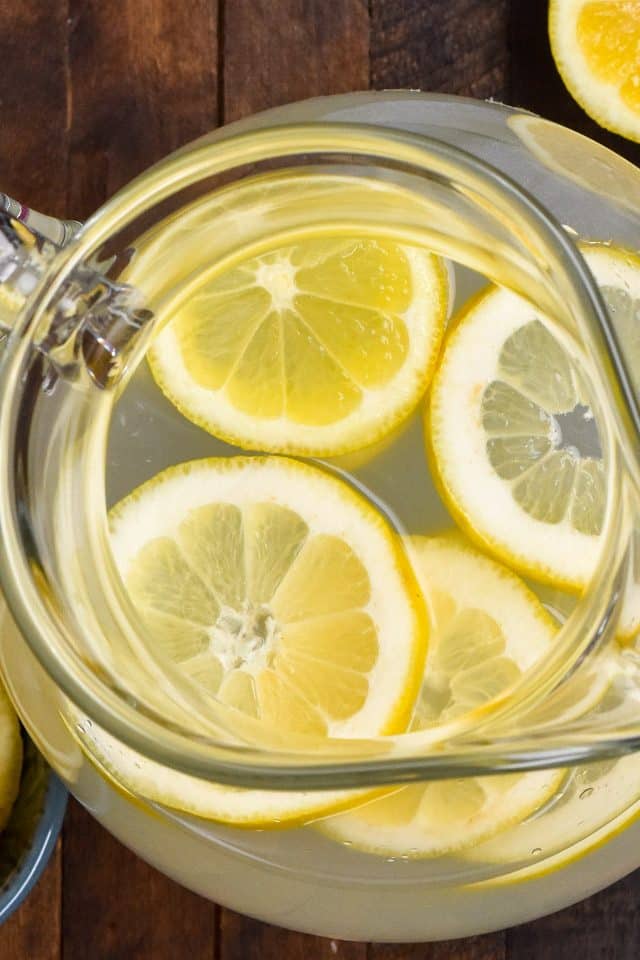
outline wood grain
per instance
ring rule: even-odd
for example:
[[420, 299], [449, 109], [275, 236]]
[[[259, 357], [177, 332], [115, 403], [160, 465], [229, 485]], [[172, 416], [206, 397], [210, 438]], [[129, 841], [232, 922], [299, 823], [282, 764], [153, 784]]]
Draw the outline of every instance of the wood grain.
[[[508, 61], [507, 32], [507, 0], [371, 0], [371, 86], [376, 89], [391, 88], [411, 88], [485, 98], [492, 97], [503, 100], [506, 88]], [[537, 0], [533, 0], [532, 6], [540, 6]]]
[[[438, 943], [414, 945], [394, 944], [370, 944], [367, 960], [511, 960], [506, 953], [504, 933], [500, 933], [451, 941], [443, 941]], [[521, 960], [517, 956], [512, 960]]]
[[293, 101], [321, 95], [367, 89], [369, 81], [369, 14], [366, 0], [237, 0], [228, 0], [224, 7], [223, 84], [224, 121], [228, 122], [261, 110]]
[[66, 117], [68, 109], [66, 0], [21, 0], [17, 3], [3, 1], [0, 5], [0, 61], [2, 68], [0, 83], [0, 179], [2, 191], [55, 215], [65, 215], [64, 183], [67, 157]]
[[248, 918], [224, 909], [221, 916], [220, 937], [221, 941], [220, 960], [346, 960], [368, 960], [366, 944], [327, 939], [295, 933]]
[[[106, 833], [80, 805], [72, 800], [67, 816], [64, 840], [62, 921], [64, 934], [63, 960], [200, 960], [214, 960], [216, 937], [215, 907], [171, 881], [147, 865]], [[31, 960], [27, 954], [20, 960]], [[35, 953], [32, 960], [40, 960]]]
[[170, 0], [69, 0], [69, 130], [68, 134], [69, 162], [67, 181], [68, 207], [74, 217], [83, 219], [118, 188], [172, 150], [215, 126], [218, 119], [217, 56], [217, 4], [211, 0], [187, 0], [183, 4]]
[[584, 960], [636, 960], [640, 954], [640, 870], [595, 896], [572, 907], [537, 921], [507, 931], [508, 960], [564, 960], [569, 957]]
[[0, 927], [0, 959], [5, 960], [62, 960], [61, 898], [62, 886], [62, 867], [61, 840], [59, 840], [51, 860], [37, 886], [23, 906]]

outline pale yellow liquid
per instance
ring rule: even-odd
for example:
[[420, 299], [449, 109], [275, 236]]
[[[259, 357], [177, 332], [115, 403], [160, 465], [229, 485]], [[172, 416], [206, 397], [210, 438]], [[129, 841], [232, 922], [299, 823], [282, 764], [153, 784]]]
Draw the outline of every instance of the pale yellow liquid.
[[[357, 919], [357, 911], [382, 910], [388, 939], [421, 938], [421, 911], [429, 913], [434, 935], [460, 935], [480, 928], [487, 901], [470, 894], [458, 923], [439, 924], [437, 917], [453, 891], [469, 891], [467, 885], [547, 860], [570, 843], [577, 843], [630, 806], [629, 797], [613, 801], [608, 812], [594, 806], [589, 791], [609, 770], [576, 769], [566, 776], [554, 797], [526, 823], [505, 830], [503, 857], [498, 839], [483, 853], [468, 857], [465, 852], [424, 861], [375, 857], [333, 842], [310, 825], [293, 829], [270, 831], [238, 829], [183, 815], [179, 810], [161, 809], [159, 817], [153, 814], [153, 804], [138, 806], [125, 788], [121, 795], [85, 758], [66, 727], [59, 727], [59, 740], [52, 749], [53, 729], [39, 735], [47, 751], [64, 756], [72, 786], [114, 832], [166, 871], [204, 894], [285, 924], [328, 932], [318, 911], [331, 916], [339, 936], [362, 936], [365, 929], [379, 929]], [[231, 456], [246, 452], [212, 436], [183, 418], [157, 387], [146, 364], [141, 365], [113, 412], [108, 452], [106, 484], [109, 507], [140, 484], [172, 464], [200, 457]], [[421, 405], [393, 436], [377, 448], [319, 463], [337, 471], [372, 501], [399, 533], [431, 534], [455, 525], [432, 482], [425, 454]], [[172, 267], [177, 276], [168, 299], [178, 298], [182, 282], [192, 295], [208, 283], [212, 265], [182, 257], [180, 242], [174, 245]], [[453, 312], [488, 281], [481, 272], [451, 261]], [[417, 242], [421, 234], [411, 225], [405, 232], [393, 231], [406, 242]], [[363, 226], [363, 234], [382, 233], [384, 224]], [[286, 900], [295, 890], [304, 891], [287, 912]], [[277, 237], [260, 240], [260, 249], [282, 242]], [[501, 892], [492, 893], [499, 925]], [[26, 712], [46, 711], [45, 698], [39, 707], [31, 702]], [[343, 226], [338, 232], [353, 230], [353, 215]], [[397, 913], [397, 925], [389, 920], [389, 904]], [[25, 686], [19, 696], [31, 699]], [[504, 281], [514, 279], [507, 269]], [[416, 917], [412, 930], [408, 917]]]

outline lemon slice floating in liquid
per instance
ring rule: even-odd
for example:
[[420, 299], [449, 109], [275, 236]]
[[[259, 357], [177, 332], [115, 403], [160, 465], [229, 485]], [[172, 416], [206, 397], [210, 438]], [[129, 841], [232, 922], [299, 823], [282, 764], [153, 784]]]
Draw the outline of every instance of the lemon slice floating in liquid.
[[[547, 650], [558, 627], [532, 592], [509, 570], [468, 546], [461, 536], [410, 537], [410, 552], [433, 624], [423, 684], [412, 727], [416, 731], [435, 721], [444, 721], [486, 704], [507, 691]], [[548, 771], [430, 782], [411, 785], [326, 820], [319, 828], [333, 839], [379, 855], [415, 858], [440, 856], [473, 845], [526, 817], [546, 801], [562, 780], [562, 772]]]
[[[133, 492], [111, 512], [112, 550], [128, 591], [159, 650], [185, 675], [224, 704], [278, 732], [280, 743], [288, 737], [366, 737], [404, 731], [410, 719], [423, 672], [427, 629], [423, 601], [400, 542], [383, 517], [347, 484], [319, 469], [280, 457], [240, 457], [195, 461], [169, 468]], [[84, 741], [100, 764], [132, 792], [200, 816], [251, 826], [304, 819], [329, 806], [348, 803], [349, 793], [307, 793], [232, 789], [200, 781], [144, 759], [93, 726]]]
[[[606, 503], [606, 476], [598, 430], [592, 413], [585, 378], [552, 331], [551, 325], [531, 304], [507, 290], [492, 287], [466, 307], [451, 332], [434, 383], [425, 424], [427, 444], [431, 447], [433, 471], [446, 502], [461, 525], [500, 559], [535, 578], [572, 590], [581, 589], [588, 581], [598, 560]], [[582, 249], [609, 307], [624, 350], [637, 350], [637, 333], [633, 325], [640, 296], [640, 262], [625, 254], [603, 246], [585, 245]], [[624, 618], [632, 621], [632, 610]]]
[[448, 275], [441, 259], [421, 248], [368, 237], [311, 237], [243, 261], [203, 285], [172, 313], [170, 305], [166, 310], [171, 320], [155, 339], [149, 354], [151, 369], [159, 387], [187, 418], [224, 440], [249, 449], [307, 455], [333, 456], [375, 443], [413, 411], [430, 382], [439, 349], [447, 310]]

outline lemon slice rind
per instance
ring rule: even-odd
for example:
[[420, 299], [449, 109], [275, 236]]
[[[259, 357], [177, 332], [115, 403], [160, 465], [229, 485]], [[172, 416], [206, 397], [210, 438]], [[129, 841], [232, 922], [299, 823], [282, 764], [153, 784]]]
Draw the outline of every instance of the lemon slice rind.
[[[625, 103], [620, 94], [620, 83], [626, 79], [621, 77], [612, 82], [597, 77], [577, 37], [578, 20], [581, 9], [588, 5], [595, 6], [592, 0], [551, 0], [549, 7], [549, 33], [552, 53], [559, 72], [565, 85], [576, 102], [599, 124], [606, 129], [635, 141], [640, 141], [640, 113]], [[624, 18], [623, 7], [629, 5], [617, 4], [621, 9], [621, 22]], [[603, 36], [603, 44], [611, 41]], [[631, 12], [626, 14], [631, 19]]]

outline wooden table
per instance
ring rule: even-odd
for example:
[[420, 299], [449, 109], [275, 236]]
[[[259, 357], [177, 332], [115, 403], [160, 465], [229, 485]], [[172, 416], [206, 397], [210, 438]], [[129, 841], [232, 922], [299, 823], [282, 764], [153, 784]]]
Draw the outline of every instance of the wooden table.
[[[640, 163], [640, 148], [600, 131], [568, 97], [552, 65], [547, 45], [544, 0], [303, 0], [53, 0], [0, 0], [0, 188], [43, 211], [75, 218], [85, 217], [114, 191], [158, 158], [216, 125], [271, 106], [306, 97], [369, 88], [408, 87], [486, 97], [522, 105], [581, 130]], [[640, 953], [640, 871], [584, 903], [543, 920], [500, 933], [445, 944], [404, 946], [341, 943], [287, 932], [245, 918], [198, 898], [161, 876], [117, 843], [73, 801], [61, 842], [35, 894], [0, 931], [1, 960], [346, 960], [550, 960], [572, 955], [584, 960], [635, 960]]]

